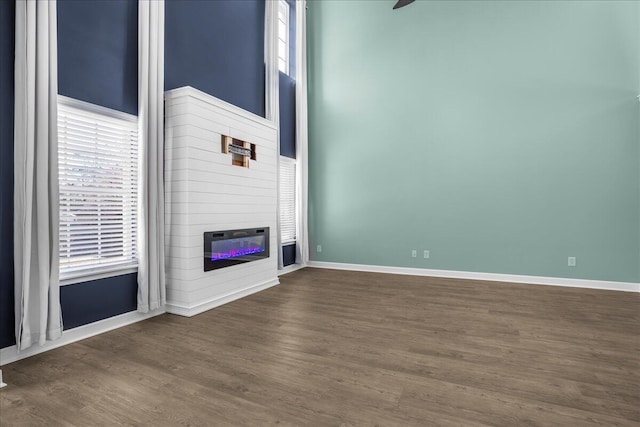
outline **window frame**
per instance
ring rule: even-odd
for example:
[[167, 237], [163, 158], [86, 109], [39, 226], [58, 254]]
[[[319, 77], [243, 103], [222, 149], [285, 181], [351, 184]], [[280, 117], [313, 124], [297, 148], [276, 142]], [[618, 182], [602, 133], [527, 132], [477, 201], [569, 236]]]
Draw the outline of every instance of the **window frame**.
[[[135, 260], [119, 264], [107, 265], [99, 265], [83, 268], [73, 269], [66, 271], [59, 267], [59, 281], [61, 286], [118, 276], [135, 273], [138, 271], [138, 251], [136, 248], [135, 255]], [[80, 110], [88, 113], [100, 115], [113, 119], [126, 122], [139, 126], [138, 116], [94, 104], [80, 100], [64, 96], [59, 94], [57, 98], [58, 106], [62, 106]], [[138, 198], [140, 193], [140, 180], [139, 182], [141, 164], [140, 159], [141, 152], [139, 148], [140, 140], [138, 135], [137, 184]], [[60, 223], [58, 226], [60, 231]]]
[[[276, 29], [277, 47], [277, 53], [276, 57], [278, 65], [278, 70], [289, 76], [291, 72], [290, 57], [290, 21], [291, 7], [286, 0], [278, 0], [277, 25]], [[280, 23], [284, 24], [285, 30], [284, 38], [281, 37], [280, 30]], [[281, 55], [280, 48], [280, 41], [284, 42], [285, 46], [285, 50], [284, 55]], [[280, 19], [280, 12], [284, 9], [285, 20], [284, 21]], [[280, 69], [281, 58], [285, 62], [284, 66], [285, 70]]]

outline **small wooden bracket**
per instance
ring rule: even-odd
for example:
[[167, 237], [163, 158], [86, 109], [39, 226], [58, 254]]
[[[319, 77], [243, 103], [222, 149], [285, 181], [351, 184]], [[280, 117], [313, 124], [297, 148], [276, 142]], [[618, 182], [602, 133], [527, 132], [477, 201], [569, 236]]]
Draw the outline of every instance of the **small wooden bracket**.
[[249, 168], [249, 160], [257, 160], [256, 149], [256, 145], [254, 144], [224, 135], [222, 135], [222, 153], [227, 154], [232, 153], [232, 165], [245, 167]]

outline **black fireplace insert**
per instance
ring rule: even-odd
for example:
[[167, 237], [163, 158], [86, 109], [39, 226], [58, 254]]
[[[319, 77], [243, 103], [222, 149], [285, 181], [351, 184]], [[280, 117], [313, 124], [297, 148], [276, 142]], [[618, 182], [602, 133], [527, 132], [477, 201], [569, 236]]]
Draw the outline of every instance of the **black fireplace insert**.
[[269, 258], [269, 227], [258, 228], [207, 232], [204, 233], [204, 271], [208, 271], [221, 268], [253, 261], [261, 259]]

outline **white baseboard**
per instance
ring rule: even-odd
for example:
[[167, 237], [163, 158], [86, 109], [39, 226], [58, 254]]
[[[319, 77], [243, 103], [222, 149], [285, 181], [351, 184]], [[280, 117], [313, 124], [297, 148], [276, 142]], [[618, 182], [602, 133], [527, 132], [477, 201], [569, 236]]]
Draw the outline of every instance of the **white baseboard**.
[[283, 268], [283, 269], [278, 271], [278, 276], [280, 276], [299, 270], [307, 266], [303, 264], [293, 264]]
[[308, 267], [331, 269], [408, 275], [463, 279], [517, 283], [541, 285], [572, 287], [633, 292], [640, 292], [640, 283], [607, 281], [548, 277], [490, 273], [443, 270], [385, 266], [381, 266], [328, 262], [310, 261]]
[[61, 338], [54, 341], [48, 341], [42, 346], [35, 344], [23, 351], [18, 351], [16, 345], [0, 349], [0, 366], [44, 352], [75, 342], [103, 333], [159, 315], [165, 313], [164, 308], [147, 313], [129, 312], [68, 330], [63, 332]]
[[0, 388], [2, 388], [6, 386], [7, 384], [3, 382], [2, 371], [0, 368]]
[[281, 282], [276, 278], [271, 280], [222, 295], [214, 297], [210, 299], [192, 306], [187, 306], [175, 303], [167, 302], [166, 307], [167, 313], [190, 317], [247, 296], [277, 285]]

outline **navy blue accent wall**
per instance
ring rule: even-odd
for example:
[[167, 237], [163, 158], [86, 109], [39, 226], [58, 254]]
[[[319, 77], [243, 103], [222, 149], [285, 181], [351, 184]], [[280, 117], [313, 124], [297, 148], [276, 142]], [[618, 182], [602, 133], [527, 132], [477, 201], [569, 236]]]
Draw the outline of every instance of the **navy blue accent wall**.
[[296, 82], [284, 73], [279, 72], [279, 86], [280, 134], [280, 154], [287, 157], [296, 158], [295, 132], [296, 128], [296, 110], [295, 106], [296, 88]]
[[137, 89], [138, 85], [137, 62], [138, 0], [57, 0], [58, 34], [58, 70], [59, 94], [132, 114], [138, 115]]
[[62, 286], [61, 291], [61, 303], [65, 330], [70, 329], [121, 314], [137, 310], [137, 274], [129, 274], [77, 284]]
[[285, 245], [282, 247], [283, 257], [283, 266], [286, 266], [285, 267], [289, 265], [295, 264], [296, 254], [296, 245], [297, 244], [293, 243], [291, 244]]
[[215, 1], [167, 0], [165, 4], [165, 89], [168, 90], [184, 86], [191, 86], [261, 116], [265, 116], [264, 20], [265, 16], [265, 0], [219, 0]]
[[8, 347], [15, 344], [14, 318], [13, 253], [13, 173], [14, 169], [13, 158], [14, 86], [14, 44], [15, 0], [0, 0], [0, 348]]

